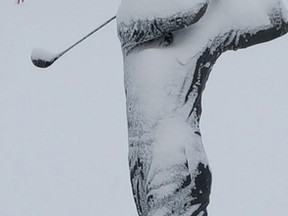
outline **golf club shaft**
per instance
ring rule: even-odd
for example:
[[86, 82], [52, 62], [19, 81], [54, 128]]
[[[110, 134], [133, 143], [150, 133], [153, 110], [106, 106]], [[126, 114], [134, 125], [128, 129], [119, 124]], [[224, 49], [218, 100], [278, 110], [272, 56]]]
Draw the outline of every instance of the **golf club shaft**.
[[94, 30], [81, 39], [71, 46], [59, 54], [58, 58], [59, 58], [64, 54], [80, 43], [89, 37], [103, 27], [112, 21], [117, 17], [115, 16], [114, 16], [102, 24]]
[[38, 56], [40, 55], [35, 54], [34, 50], [32, 51], [31, 58], [33, 64], [37, 67], [42, 68], [46, 68], [53, 64], [55, 61], [74, 47], [93, 34], [106, 25], [116, 18], [116, 16], [114, 16], [108, 20], [95, 29], [91, 32], [75, 43], [74, 44], [63, 51], [54, 56], [45, 59], [45, 58]]

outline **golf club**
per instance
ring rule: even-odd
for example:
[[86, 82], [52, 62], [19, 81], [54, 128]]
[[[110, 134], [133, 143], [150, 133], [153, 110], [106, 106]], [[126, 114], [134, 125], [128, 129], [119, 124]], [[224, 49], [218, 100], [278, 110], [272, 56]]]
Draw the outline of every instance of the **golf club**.
[[31, 58], [32, 63], [37, 67], [42, 68], [46, 68], [53, 64], [54, 62], [70, 50], [74, 47], [93, 34], [106, 25], [116, 18], [116, 16], [114, 16], [102, 24], [94, 30], [78, 41], [68, 48], [61, 52], [56, 54], [51, 54], [41, 49], [35, 49], [32, 51]]

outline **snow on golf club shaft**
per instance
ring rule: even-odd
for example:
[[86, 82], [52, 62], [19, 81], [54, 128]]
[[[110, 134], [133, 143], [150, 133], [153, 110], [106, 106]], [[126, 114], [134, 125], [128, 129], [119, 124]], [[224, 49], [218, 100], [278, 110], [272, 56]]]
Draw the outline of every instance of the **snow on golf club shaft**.
[[35, 49], [32, 51], [31, 58], [32, 63], [37, 67], [42, 68], [46, 68], [53, 64], [54, 62], [71, 49], [93, 34], [106, 25], [116, 18], [116, 16], [114, 16], [108, 20], [91, 32], [81, 39], [71, 46], [65, 50], [57, 54], [53, 55], [43, 50], [39, 49]]

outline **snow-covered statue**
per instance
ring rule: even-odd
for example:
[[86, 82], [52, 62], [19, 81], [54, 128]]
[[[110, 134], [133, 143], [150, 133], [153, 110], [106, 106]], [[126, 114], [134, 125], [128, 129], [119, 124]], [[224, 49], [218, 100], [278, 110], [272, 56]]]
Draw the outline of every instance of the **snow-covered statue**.
[[132, 188], [139, 216], [206, 216], [211, 184], [211, 176], [206, 155], [203, 147], [199, 125], [201, 113], [201, 97], [211, 70], [217, 59], [223, 52], [247, 47], [274, 39], [284, 34], [288, 31], [287, 15], [281, 0], [122, 0], [117, 16], [118, 32], [122, 47], [124, 59], [125, 81], [125, 88], [127, 100], [127, 109], [129, 140], [129, 160]]

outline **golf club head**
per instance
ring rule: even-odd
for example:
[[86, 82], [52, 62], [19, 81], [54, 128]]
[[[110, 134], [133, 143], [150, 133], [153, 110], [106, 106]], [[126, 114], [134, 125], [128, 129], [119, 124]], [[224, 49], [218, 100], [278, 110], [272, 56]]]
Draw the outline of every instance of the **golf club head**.
[[52, 65], [55, 61], [56, 60], [52, 61], [48, 61], [41, 59], [33, 59], [31, 58], [32, 63], [37, 67], [42, 68], [46, 68]]
[[61, 55], [62, 54], [51, 54], [45, 51], [46, 50], [38, 49], [34, 49], [32, 52], [31, 56], [31, 60], [33, 64], [37, 67], [42, 68], [46, 68], [52, 65]]

